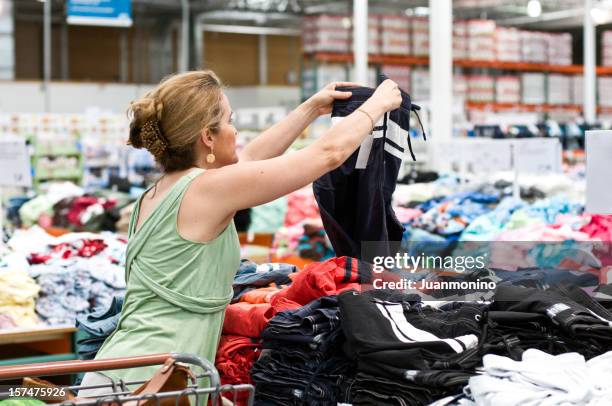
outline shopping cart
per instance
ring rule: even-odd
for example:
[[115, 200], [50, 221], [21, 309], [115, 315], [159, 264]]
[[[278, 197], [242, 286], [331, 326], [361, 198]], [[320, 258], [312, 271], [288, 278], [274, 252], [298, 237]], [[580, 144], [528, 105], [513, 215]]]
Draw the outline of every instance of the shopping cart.
[[[54, 402], [66, 406], [72, 405], [87, 406], [150, 406], [184, 405], [186, 398], [191, 405], [202, 405], [208, 397], [208, 402], [214, 406], [239, 402], [251, 406], [254, 399], [254, 389], [252, 385], [243, 384], [237, 385], [221, 385], [218, 372], [211, 362], [196, 355], [172, 353], [86, 361], [78, 360], [42, 363], [25, 365], [0, 367], [0, 400], [14, 396], [3, 382], [26, 378], [68, 375], [89, 372], [95, 372], [160, 365], [164, 365], [169, 359], [190, 367], [193, 373], [185, 390], [152, 393], [134, 394], [132, 390], [148, 381], [112, 381], [107, 384], [91, 386], [74, 385], [60, 387], [75, 393], [83, 389], [103, 390], [105, 394], [97, 396]], [[204, 388], [200, 386], [203, 381], [207, 383]]]

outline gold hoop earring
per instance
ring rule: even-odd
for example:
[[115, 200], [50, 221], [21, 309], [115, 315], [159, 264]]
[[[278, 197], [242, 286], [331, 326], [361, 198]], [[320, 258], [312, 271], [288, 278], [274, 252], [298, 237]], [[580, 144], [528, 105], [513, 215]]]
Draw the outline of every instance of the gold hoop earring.
[[206, 162], [209, 164], [211, 164], [215, 162], [216, 158], [214, 154], [213, 148], [211, 146], [211, 153], [209, 153], [206, 157]]

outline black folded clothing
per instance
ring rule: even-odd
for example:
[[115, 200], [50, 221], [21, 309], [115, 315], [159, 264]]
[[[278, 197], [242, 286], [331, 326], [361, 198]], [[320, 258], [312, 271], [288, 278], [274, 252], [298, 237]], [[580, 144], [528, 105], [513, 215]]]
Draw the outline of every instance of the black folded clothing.
[[255, 404], [303, 405], [335, 405], [348, 399], [346, 379], [354, 374], [354, 364], [343, 355], [342, 348], [344, 340], [339, 323], [338, 312], [338, 301], [334, 295], [315, 300], [301, 308], [279, 313], [269, 323], [262, 335], [264, 351], [251, 370], [252, 379], [256, 386]]
[[[448, 395], [449, 389], [445, 386], [431, 387], [407, 381], [392, 380], [377, 376], [370, 375], [363, 373], [358, 373], [354, 381], [351, 386], [351, 404], [358, 406], [380, 405], [419, 406], [430, 404], [436, 400]], [[451, 389], [456, 393], [461, 392], [461, 386]]]
[[268, 324], [261, 335], [265, 342], [274, 342], [283, 341], [308, 345], [315, 348], [329, 340], [329, 336], [331, 332], [340, 330], [339, 312], [337, 296], [326, 296], [311, 302], [303, 307], [278, 313]]
[[604, 345], [612, 346], [612, 316], [609, 311], [585, 294], [580, 294], [578, 290], [572, 289], [565, 286], [560, 286], [544, 291], [535, 289], [512, 286], [499, 286], [495, 294], [494, 301], [490, 309], [494, 311], [519, 312], [533, 313], [545, 316], [557, 327], [564, 336], [579, 339], [595, 340]]
[[389, 302], [368, 293], [346, 292], [339, 296], [340, 311], [342, 328], [347, 341], [345, 349], [349, 357], [358, 360], [390, 365], [408, 370], [424, 370], [454, 368], [462, 369], [471, 367], [478, 363], [477, 351], [478, 337], [481, 331], [480, 322], [483, 311], [480, 305], [465, 304], [454, 310], [448, 311], [437, 310], [429, 307], [413, 306], [405, 302]]
[[524, 350], [531, 348], [539, 349], [554, 355], [569, 352], [577, 352], [589, 359], [612, 349], [612, 317], [607, 309], [589, 296], [580, 288], [563, 284], [554, 286], [546, 290], [506, 285], [498, 286], [492, 303], [487, 313], [481, 342], [482, 353], [492, 353], [510, 357], [519, 361]]

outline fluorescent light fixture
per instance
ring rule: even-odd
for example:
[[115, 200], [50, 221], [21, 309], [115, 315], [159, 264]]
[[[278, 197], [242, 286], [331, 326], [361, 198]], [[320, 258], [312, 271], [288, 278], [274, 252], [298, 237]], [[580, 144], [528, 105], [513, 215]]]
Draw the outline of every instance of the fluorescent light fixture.
[[529, 17], [536, 18], [540, 16], [542, 12], [542, 6], [539, 0], [531, 0], [528, 2], [527, 9], [527, 13]]

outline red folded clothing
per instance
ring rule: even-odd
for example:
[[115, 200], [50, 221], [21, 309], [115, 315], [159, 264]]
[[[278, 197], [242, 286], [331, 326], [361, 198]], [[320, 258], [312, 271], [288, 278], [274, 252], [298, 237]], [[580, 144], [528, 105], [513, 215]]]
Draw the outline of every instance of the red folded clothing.
[[270, 320], [279, 312], [294, 309], [301, 305], [285, 298], [281, 298], [273, 303], [252, 304], [244, 302], [240, 302], [229, 305], [226, 310], [223, 328], [223, 334], [239, 335], [249, 337], [259, 337]]
[[[215, 362], [216, 367], [220, 375], [222, 385], [229, 384], [233, 385], [242, 384], [251, 384], [250, 370], [260, 354], [261, 345], [260, 341], [245, 337], [229, 335], [223, 335], [220, 341]], [[244, 392], [240, 392], [236, 400], [238, 404], [246, 404], [248, 394]], [[228, 392], [225, 396], [232, 400], [233, 394]]]
[[591, 239], [598, 239], [604, 242], [608, 242], [612, 241], [612, 216], [608, 215], [591, 215], [590, 222], [581, 228], [580, 231], [588, 234]]
[[314, 300], [324, 296], [336, 295], [346, 290], [361, 290], [361, 284], [369, 281], [371, 277], [371, 268], [366, 264], [354, 258], [346, 257], [332, 258], [326, 261], [309, 264], [300, 272], [296, 276], [290, 286], [280, 291], [272, 298], [271, 302], [273, 303], [281, 298], [285, 298], [303, 305], [307, 304]]

